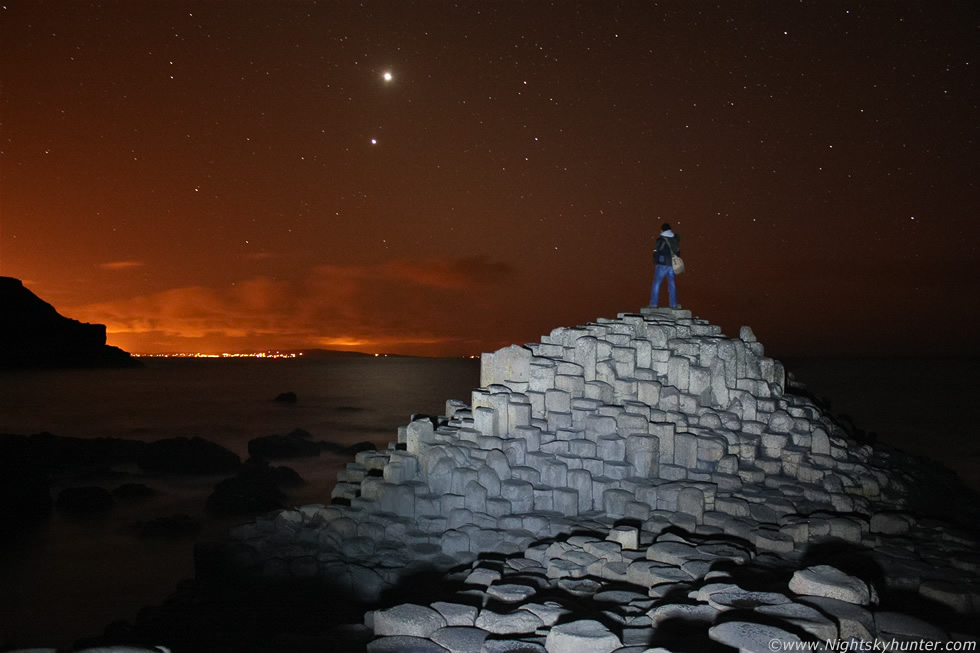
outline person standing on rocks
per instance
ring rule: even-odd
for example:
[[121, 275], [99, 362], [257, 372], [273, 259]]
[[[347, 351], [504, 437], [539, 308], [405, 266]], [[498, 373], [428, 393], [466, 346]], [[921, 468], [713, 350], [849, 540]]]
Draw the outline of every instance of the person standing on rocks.
[[656, 266], [650, 301], [650, 306], [657, 307], [661, 284], [666, 277], [668, 283], [669, 303], [670, 308], [681, 308], [677, 301], [675, 274], [673, 263], [674, 257], [680, 255], [679, 242], [679, 236], [674, 233], [669, 223], [664, 223], [660, 234], [656, 241], [654, 252], [654, 259]]

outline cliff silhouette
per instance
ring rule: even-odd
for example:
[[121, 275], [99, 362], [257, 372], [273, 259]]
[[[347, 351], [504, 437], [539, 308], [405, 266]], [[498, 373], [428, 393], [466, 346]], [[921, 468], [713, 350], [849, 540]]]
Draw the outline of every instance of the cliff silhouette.
[[19, 279], [0, 276], [0, 369], [62, 368], [71, 367], [125, 367], [141, 365], [127, 352], [106, 344], [106, 325], [83, 323], [60, 315], [55, 308], [27, 289]]

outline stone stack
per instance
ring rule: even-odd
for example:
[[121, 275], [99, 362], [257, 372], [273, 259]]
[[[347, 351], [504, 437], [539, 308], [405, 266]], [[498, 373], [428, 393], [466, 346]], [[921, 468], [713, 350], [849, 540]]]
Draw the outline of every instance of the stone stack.
[[841, 514], [899, 508], [903, 491], [869, 447], [855, 447], [811, 401], [784, 392], [785, 376], [782, 364], [766, 356], [749, 328], [742, 327], [739, 339], [723, 337], [721, 329], [680, 310], [651, 309], [640, 315], [626, 315], [581, 327], [557, 329], [536, 344], [509, 347], [482, 357], [480, 388], [473, 391], [470, 406], [450, 400], [443, 421], [420, 418], [399, 429], [398, 445], [383, 453], [365, 452], [341, 476], [332, 497], [349, 500], [352, 509], [412, 520], [424, 533], [439, 534], [446, 554], [492, 550], [498, 538], [473, 534], [475, 529], [505, 531], [522, 528], [537, 538], [567, 532], [577, 518], [599, 515], [635, 521], [654, 533], [671, 524], [693, 532], [700, 528], [744, 538], [760, 548], [786, 552], [811, 541], [810, 515], [824, 513], [811, 536], [836, 534], [858, 543], [867, 528]]
[[[398, 441], [382, 452], [361, 452], [339, 477], [331, 506], [310, 506], [265, 517], [234, 530], [231, 555], [242, 572], [262, 578], [338, 582], [355, 597], [368, 602], [422, 567], [446, 570], [461, 564], [478, 564], [479, 555], [490, 552], [533, 564], [539, 577], [555, 585], [590, 581], [600, 593], [603, 581], [632, 584], [649, 597], [661, 597], [666, 586], [702, 583], [719, 556], [743, 562], [757, 555], [799, 560], [811, 547], [831, 541], [882, 553], [877, 561], [894, 587], [927, 596], [959, 613], [979, 608], [974, 539], [907, 512], [911, 475], [895, 466], [893, 452], [852, 442], [811, 400], [787, 392], [783, 365], [768, 357], [748, 326], [736, 338], [724, 337], [720, 328], [681, 310], [648, 308], [575, 328], [559, 328], [532, 345], [508, 347], [481, 358], [481, 386], [472, 393], [470, 404], [448, 400], [444, 417], [416, 419], [398, 430]], [[592, 637], [590, 627], [546, 636], [560, 642]], [[743, 635], [728, 624], [711, 637], [728, 642]], [[576, 543], [574, 533], [598, 533], [599, 541]], [[443, 623], [433, 618], [433, 628], [480, 625]], [[411, 636], [389, 632], [375, 621], [377, 635]], [[499, 589], [512, 597], [525, 591], [519, 588]], [[664, 539], [668, 533], [683, 533], [681, 541]], [[780, 601], [765, 608], [779, 611]]]

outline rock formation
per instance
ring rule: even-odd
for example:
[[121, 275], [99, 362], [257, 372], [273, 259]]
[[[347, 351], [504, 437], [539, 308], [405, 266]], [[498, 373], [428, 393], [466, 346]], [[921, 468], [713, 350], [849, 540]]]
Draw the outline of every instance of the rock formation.
[[0, 277], [0, 369], [48, 368], [63, 367], [109, 367], [134, 366], [140, 364], [130, 354], [118, 348], [106, 345], [106, 325], [82, 323], [62, 316], [50, 305], [25, 288], [20, 280], [8, 277]]
[[[231, 540], [207, 550], [198, 559], [219, 563], [234, 575], [269, 582], [324, 584], [370, 604], [424, 570], [435, 570], [463, 588], [454, 599], [428, 605], [403, 604], [368, 614], [367, 625], [375, 637], [367, 650], [484, 650], [611, 651], [623, 646], [671, 646], [683, 640], [765, 651], [768, 640], [952, 636], [960, 617], [980, 610], [977, 544], [972, 534], [911, 509], [923, 494], [922, 465], [897, 452], [851, 441], [810, 399], [786, 393], [784, 367], [768, 356], [747, 326], [734, 339], [687, 311], [648, 308], [579, 327], [557, 329], [537, 343], [510, 347], [482, 357], [481, 387], [473, 391], [469, 405], [451, 399], [441, 419], [419, 418], [399, 429], [398, 441], [382, 452], [364, 451], [341, 474], [330, 506], [314, 505], [274, 513], [233, 530]], [[911, 616], [925, 605], [947, 620], [943, 629]], [[975, 514], [976, 496], [965, 496], [961, 516], [967, 525]]]
[[270, 460], [282, 458], [309, 457], [319, 456], [322, 450], [321, 444], [313, 440], [311, 434], [301, 429], [296, 429], [287, 435], [270, 435], [252, 439], [248, 444], [248, 451], [250, 456]]

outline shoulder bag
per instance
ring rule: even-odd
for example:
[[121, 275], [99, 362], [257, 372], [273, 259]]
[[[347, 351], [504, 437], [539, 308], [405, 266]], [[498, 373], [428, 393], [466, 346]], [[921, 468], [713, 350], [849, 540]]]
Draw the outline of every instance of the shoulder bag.
[[683, 273], [686, 268], [684, 262], [679, 255], [675, 253], [668, 238], [664, 237], [664, 241], [667, 245], [672, 257], [672, 265], [675, 275]]

